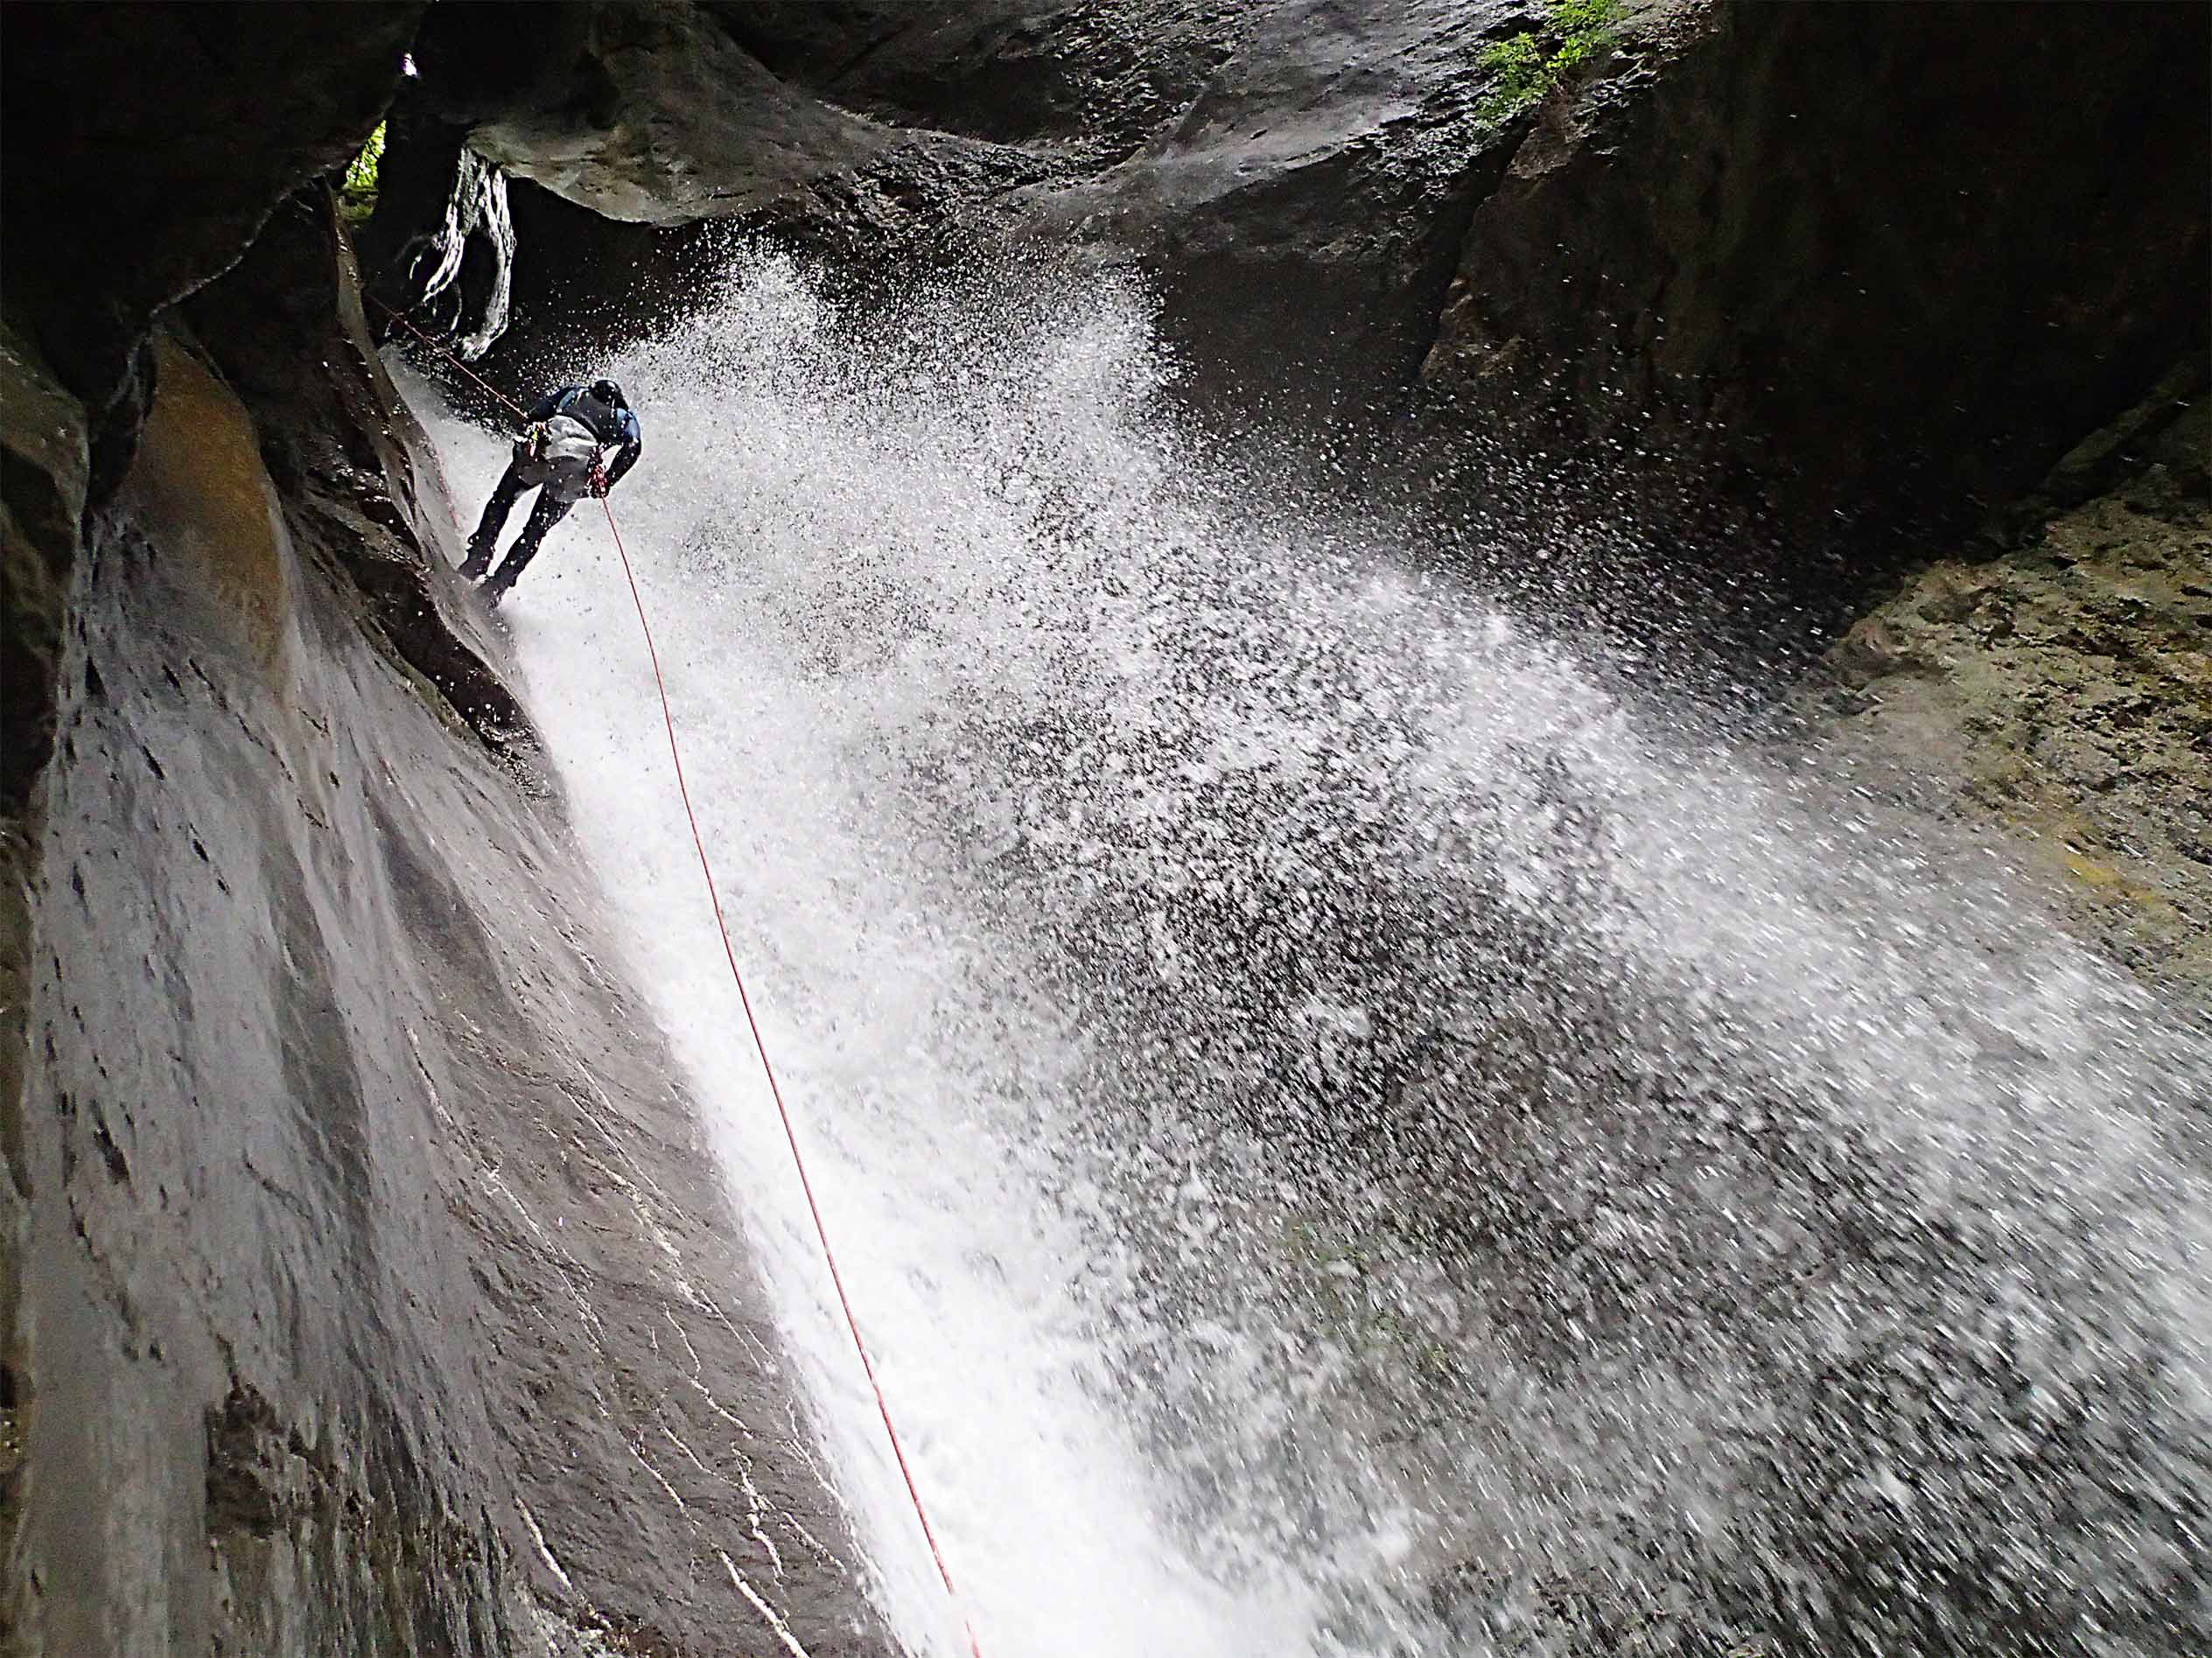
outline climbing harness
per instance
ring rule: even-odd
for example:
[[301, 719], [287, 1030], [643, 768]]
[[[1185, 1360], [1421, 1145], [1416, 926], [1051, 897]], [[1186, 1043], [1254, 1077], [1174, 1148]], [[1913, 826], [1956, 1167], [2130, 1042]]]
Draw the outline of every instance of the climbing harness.
[[[727, 962], [776, 1109], [841, 1311], [871, 1388], [889, 1443], [936, 1569], [962, 1625], [973, 1658], [981, 1658], [981, 1648], [971, 1621], [968, 1620], [925, 1507], [841, 1274], [795, 1132], [794, 1123], [781, 1090], [735, 953], [700, 827], [690, 796], [667, 689], [641, 595], [606, 495], [598, 496], [633, 600], [655, 680], [675, 775]], [[526, 413], [389, 305], [377, 302], [388, 315], [528, 425]]]

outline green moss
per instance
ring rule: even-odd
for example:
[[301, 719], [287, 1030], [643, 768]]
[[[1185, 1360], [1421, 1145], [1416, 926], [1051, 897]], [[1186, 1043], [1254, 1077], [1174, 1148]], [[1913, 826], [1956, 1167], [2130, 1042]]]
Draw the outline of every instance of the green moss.
[[346, 170], [340, 191], [340, 211], [351, 224], [366, 220], [373, 211], [377, 195], [379, 170], [386, 140], [386, 125], [381, 122]]
[[1494, 122], [1508, 121], [1550, 93], [1573, 70], [1595, 58], [1612, 42], [1620, 0], [1548, 0], [1542, 31], [1524, 31], [1486, 48], [1477, 61], [1498, 78], [1479, 111], [1484, 119]]

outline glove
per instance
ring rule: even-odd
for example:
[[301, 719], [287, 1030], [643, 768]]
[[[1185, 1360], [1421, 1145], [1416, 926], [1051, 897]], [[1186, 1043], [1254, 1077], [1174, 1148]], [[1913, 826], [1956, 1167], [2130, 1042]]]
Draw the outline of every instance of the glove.
[[605, 499], [610, 488], [610, 482], [604, 466], [595, 463], [590, 475], [589, 485], [592, 494], [596, 498]]
[[531, 460], [542, 460], [548, 435], [546, 426], [542, 423], [533, 423], [526, 428], [522, 439], [522, 447]]

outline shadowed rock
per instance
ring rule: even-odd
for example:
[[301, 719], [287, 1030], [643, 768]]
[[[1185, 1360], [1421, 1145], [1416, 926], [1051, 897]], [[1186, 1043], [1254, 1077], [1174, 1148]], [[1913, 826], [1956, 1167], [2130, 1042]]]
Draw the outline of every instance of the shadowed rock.
[[60, 749], [45, 780], [25, 1133], [21, 1519], [16, 1603], [49, 1650], [136, 1650], [176, 1639], [275, 1653], [528, 1650], [526, 1630], [565, 1623], [699, 1652], [734, 1627], [775, 1634], [738, 1578], [812, 1652], [873, 1652], [835, 1499], [814, 1475], [802, 1416], [672, 1064], [592, 936], [593, 892], [518, 727], [476, 731], [504, 653], [480, 627], [453, 628], [442, 487], [347, 312], [327, 195], [289, 206], [240, 270], [192, 308], [235, 365], [235, 388], [181, 334], [160, 337], [161, 389], [125, 486], [94, 524], [73, 600]]

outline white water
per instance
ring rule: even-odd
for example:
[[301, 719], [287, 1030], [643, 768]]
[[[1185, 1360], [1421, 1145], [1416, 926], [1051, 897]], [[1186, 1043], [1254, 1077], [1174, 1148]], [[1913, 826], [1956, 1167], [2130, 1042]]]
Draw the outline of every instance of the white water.
[[[654, 623], [704, 833], [842, 1265], [954, 1575], [990, 1658], [1542, 1650], [1541, 1585], [1586, 1578], [1642, 1605], [1698, 1574], [1812, 1605], [1854, 1535], [1769, 1465], [1835, 1448], [1870, 1491], [1911, 1488], [1932, 1557], [1983, 1546], [2073, 1600], [2173, 1578], [2174, 1525], [2154, 1516], [2051, 1536], [2040, 1492], [1920, 1466], [1883, 1428], [1816, 1435], [1763, 1361], [1860, 1350], [1877, 1321], [1914, 1354], [2001, 1355], [2062, 1401], [2139, 1382], [2152, 1446], [2110, 1452], [2113, 1486], [2185, 1517], [2204, 1501], [2208, 1194], [2181, 1125], [2212, 1085], [2202, 1046], [2005, 898], [1997, 871], [1719, 757], [1660, 741], [1566, 658], [1374, 542], [1279, 507], [1264, 483], [1214, 477], [1152, 407], [1161, 367], [1140, 304], [1110, 291], [1032, 304], [1009, 290], [918, 303], [901, 337], [842, 339], [804, 284], [774, 262], [746, 268], [714, 312], [613, 367], [647, 423], [646, 462], [613, 500]], [[597, 506], [581, 506], [506, 606], [542, 726], [636, 963], [696, 1081], [898, 1632], [916, 1653], [963, 1652], [842, 1327], [705, 905], [634, 615]], [[1862, 1203], [1902, 1264], [1871, 1300], [1819, 1239]], [[1502, 1264], [1488, 1272], [1417, 1233], [1439, 1172]], [[504, 445], [451, 421], [437, 429], [462, 501], [488, 493]], [[1478, 1632], [1432, 1592], [1467, 1568], [1491, 1574]], [[1527, 1221], [1573, 1256], [1530, 1267], [1536, 1310], [1516, 1302]], [[1712, 1304], [1757, 1305], [1771, 1332], [1701, 1337]], [[1836, 1145], [1869, 1191], [1798, 1166]], [[1622, 1527], [1665, 1534], [1659, 1563], [1616, 1541]]]

